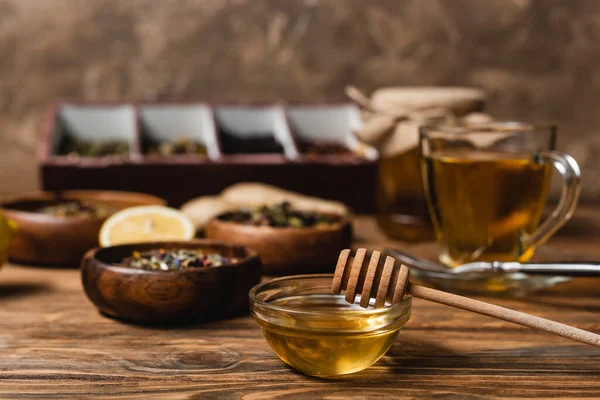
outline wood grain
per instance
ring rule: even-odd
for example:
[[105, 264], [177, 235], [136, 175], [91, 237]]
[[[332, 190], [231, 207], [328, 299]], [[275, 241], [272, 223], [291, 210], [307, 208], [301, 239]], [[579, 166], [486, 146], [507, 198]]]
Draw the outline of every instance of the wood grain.
[[[83, 294], [78, 271], [10, 266], [0, 271], [0, 398], [75, 398], [218, 399], [348, 399], [433, 398], [456, 399], [561, 398], [597, 398], [600, 393], [600, 350], [494, 319], [416, 299], [411, 319], [385, 357], [366, 371], [338, 380], [324, 380], [305, 376], [295, 372], [279, 360], [270, 349], [257, 326], [248, 316], [178, 328], [144, 327], [122, 323], [100, 315]], [[580, 278], [546, 293], [519, 299], [485, 299], [494, 303], [600, 333], [600, 285], [597, 280]], [[600, 249], [595, 243], [563, 237], [552, 241], [543, 253], [544, 257], [577, 257], [600, 260]], [[359, 218], [354, 227], [359, 236], [357, 246], [377, 249], [401, 243], [386, 242], [370, 218]], [[432, 252], [432, 244], [402, 247], [422, 255]]]

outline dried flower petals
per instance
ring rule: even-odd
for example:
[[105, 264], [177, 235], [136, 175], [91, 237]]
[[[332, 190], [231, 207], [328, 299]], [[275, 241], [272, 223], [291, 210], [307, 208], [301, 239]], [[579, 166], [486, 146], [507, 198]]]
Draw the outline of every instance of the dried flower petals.
[[218, 267], [228, 264], [235, 264], [239, 261], [235, 258], [229, 258], [217, 253], [207, 254], [203, 250], [177, 249], [159, 249], [145, 252], [133, 251], [132, 256], [123, 260], [124, 264], [129, 267], [147, 270], [162, 271], [169, 271], [193, 268]]

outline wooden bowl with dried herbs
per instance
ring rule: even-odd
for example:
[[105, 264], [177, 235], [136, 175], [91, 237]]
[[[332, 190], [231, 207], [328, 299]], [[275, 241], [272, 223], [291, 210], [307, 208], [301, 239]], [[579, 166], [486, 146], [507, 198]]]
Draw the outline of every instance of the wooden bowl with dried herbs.
[[256, 252], [241, 246], [210, 240], [192, 240], [194, 241], [143, 243], [113, 246], [92, 250], [85, 255], [81, 268], [82, 283], [88, 298], [105, 314], [117, 318], [145, 323], [181, 323], [221, 318], [248, 310], [248, 292], [255, 284], [259, 283], [262, 269], [260, 260]]
[[224, 213], [209, 221], [205, 227], [206, 238], [228, 241], [255, 249], [261, 258], [264, 274], [281, 275], [333, 271], [340, 251], [350, 246], [352, 238], [351, 222], [348, 216], [301, 210], [296, 209], [288, 201], [275, 204], [241, 209]]
[[153, 196], [139, 193], [108, 191], [82, 190], [57, 192], [36, 192], [1, 198], [0, 205], [7, 219], [13, 221], [16, 227], [9, 250], [9, 258], [15, 262], [27, 264], [55, 266], [79, 266], [82, 257], [86, 251], [98, 246], [98, 236], [100, 228], [106, 219], [115, 212], [125, 208], [143, 205], [166, 205], [163, 199]]

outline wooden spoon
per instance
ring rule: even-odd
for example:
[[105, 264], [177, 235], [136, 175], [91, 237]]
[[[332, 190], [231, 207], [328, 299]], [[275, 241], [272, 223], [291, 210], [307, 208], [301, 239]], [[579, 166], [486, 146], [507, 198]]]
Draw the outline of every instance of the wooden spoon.
[[357, 294], [361, 294], [360, 307], [367, 308], [371, 299], [375, 299], [375, 308], [379, 308], [402, 301], [406, 294], [438, 303], [488, 316], [550, 333], [593, 346], [600, 347], [600, 335], [576, 328], [550, 320], [491, 304], [438, 290], [411, 284], [408, 279], [409, 275], [409, 268], [404, 265], [396, 266], [394, 258], [387, 256], [384, 265], [380, 264], [381, 252], [373, 251], [368, 265], [365, 267], [364, 263], [367, 250], [362, 248], [357, 250], [352, 262], [350, 258], [350, 249], [345, 249], [340, 253], [333, 279], [332, 290], [334, 294], [339, 294], [344, 290], [346, 302], [354, 303]]

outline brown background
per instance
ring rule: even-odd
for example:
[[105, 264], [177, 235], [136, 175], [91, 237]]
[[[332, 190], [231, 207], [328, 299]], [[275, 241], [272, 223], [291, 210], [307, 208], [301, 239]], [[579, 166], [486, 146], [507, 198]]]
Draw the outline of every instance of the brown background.
[[34, 161], [43, 115], [48, 104], [60, 97], [112, 100], [160, 100], [193, 98], [211, 100], [343, 100], [343, 87], [350, 82], [369, 92], [378, 87], [390, 85], [470, 85], [484, 88], [490, 95], [488, 110], [498, 117], [557, 122], [561, 127], [560, 149], [573, 153], [584, 169], [584, 199], [600, 199], [600, 158], [592, 156], [600, 150], [598, 101], [600, 97], [600, 1], [588, 0], [377, 0], [249, 0], [227, 1], [201, 0], [0, 0], [0, 193], [37, 188], [37, 172]]

